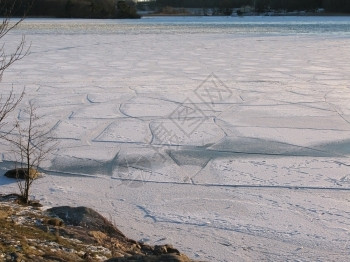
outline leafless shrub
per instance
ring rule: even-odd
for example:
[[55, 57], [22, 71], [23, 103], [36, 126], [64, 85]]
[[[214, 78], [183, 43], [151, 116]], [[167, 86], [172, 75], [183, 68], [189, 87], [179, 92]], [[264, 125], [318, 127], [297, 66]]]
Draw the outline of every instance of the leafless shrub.
[[34, 104], [30, 102], [27, 108], [21, 112], [22, 118], [24, 119], [23, 123], [17, 120], [14, 129], [4, 137], [5, 139], [11, 143], [13, 152], [15, 159], [15, 163], [17, 163], [16, 170], [20, 170], [24, 171], [24, 179], [17, 179], [20, 192], [24, 202], [28, 203], [29, 199], [30, 189], [33, 182], [39, 175], [38, 169], [42, 163], [53, 150], [57, 147], [57, 143], [51, 132], [51, 130], [46, 123], [43, 123], [42, 118], [36, 114], [36, 108]]

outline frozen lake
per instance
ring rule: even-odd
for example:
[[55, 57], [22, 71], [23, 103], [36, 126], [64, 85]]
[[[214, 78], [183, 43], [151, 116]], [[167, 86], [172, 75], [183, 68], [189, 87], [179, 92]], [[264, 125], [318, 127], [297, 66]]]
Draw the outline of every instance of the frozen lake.
[[[350, 254], [350, 158], [350, 17], [239, 17], [174, 18], [162, 17], [137, 20], [78, 20], [28, 19], [8, 36], [6, 46], [10, 49], [25, 35], [31, 46], [31, 54], [8, 70], [2, 80], [2, 93], [8, 92], [13, 84], [18, 93], [25, 85], [26, 91], [25, 101], [35, 101], [43, 117], [59, 139], [59, 147], [43, 166], [48, 176], [35, 182], [33, 195], [45, 205], [87, 205], [114, 219], [127, 236], [153, 244], [172, 243], [193, 258], [210, 261], [285, 260], [291, 259], [307, 261], [322, 260], [346, 261]], [[0, 174], [12, 166], [8, 145], [1, 143]], [[16, 183], [0, 178], [0, 192], [10, 192], [16, 190]], [[24, 120], [17, 112], [7, 121]]]

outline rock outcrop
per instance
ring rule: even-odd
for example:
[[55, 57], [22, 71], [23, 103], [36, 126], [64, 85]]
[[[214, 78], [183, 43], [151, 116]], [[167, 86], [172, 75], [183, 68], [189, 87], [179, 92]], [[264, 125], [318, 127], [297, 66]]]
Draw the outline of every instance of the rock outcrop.
[[82, 207], [59, 206], [61, 207], [56, 207], [48, 209], [47, 211], [51, 216], [55, 216], [61, 219], [67, 225], [75, 226], [79, 226], [87, 229], [90, 231], [100, 231], [105, 233], [112, 237], [125, 240], [126, 238], [123, 233], [116, 228], [113, 224], [104, 217], [94, 210], [93, 209], [81, 206]]
[[[17, 169], [13, 169], [8, 171], [3, 175], [9, 178], [20, 179], [24, 179], [28, 176], [28, 172], [26, 168], [15, 168]], [[31, 179], [35, 179], [39, 178], [40, 174], [37, 169], [31, 168], [29, 170], [29, 176]]]

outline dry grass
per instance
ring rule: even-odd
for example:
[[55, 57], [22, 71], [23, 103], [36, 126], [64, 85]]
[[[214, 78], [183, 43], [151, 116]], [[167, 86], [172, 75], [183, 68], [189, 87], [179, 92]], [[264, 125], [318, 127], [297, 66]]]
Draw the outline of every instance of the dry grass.
[[[27, 261], [83, 261], [82, 257], [85, 253], [84, 249], [84, 245], [77, 241], [60, 236], [58, 226], [62, 226], [62, 221], [59, 221], [53, 218], [47, 217], [34, 213], [28, 212], [23, 215], [18, 215], [19, 210], [0, 203], [0, 255], [11, 256], [15, 255], [18, 261], [22, 260]], [[18, 223], [18, 218], [22, 218], [19, 221], [26, 221]]]

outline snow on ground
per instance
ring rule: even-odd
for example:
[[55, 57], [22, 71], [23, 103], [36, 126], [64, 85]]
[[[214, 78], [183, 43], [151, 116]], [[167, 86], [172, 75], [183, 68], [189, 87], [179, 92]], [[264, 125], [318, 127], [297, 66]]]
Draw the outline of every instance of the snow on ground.
[[[171, 243], [193, 258], [210, 261], [284, 260], [321, 261], [346, 261], [350, 254], [350, 112], [349, 39], [328, 34], [318, 35], [239, 34], [196, 31], [195, 33], [166, 31], [163, 27], [136, 33], [100, 31], [78, 22], [74, 26], [42, 20], [29, 20], [24, 26], [9, 36], [9, 46], [17, 42], [23, 32], [31, 44], [31, 54], [7, 71], [2, 82], [2, 94], [8, 92], [13, 84], [17, 91], [26, 86], [25, 100], [35, 101], [43, 118], [54, 131], [59, 141], [59, 147], [43, 168], [48, 175], [34, 183], [33, 196], [47, 206], [68, 205], [84, 205], [94, 208], [113, 220], [120, 229], [132, 238], [153, 244]], [[0, 175], [12, 166], [7, 144], [1, 143]], [[1, 192], [14, 192], [17, 185], [8, 179], [0, 177]], [[9, 122], [16, 117], [23, 120], [17, 112]]]

